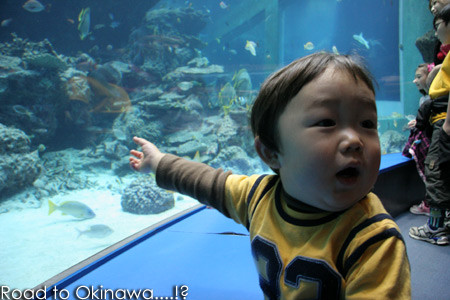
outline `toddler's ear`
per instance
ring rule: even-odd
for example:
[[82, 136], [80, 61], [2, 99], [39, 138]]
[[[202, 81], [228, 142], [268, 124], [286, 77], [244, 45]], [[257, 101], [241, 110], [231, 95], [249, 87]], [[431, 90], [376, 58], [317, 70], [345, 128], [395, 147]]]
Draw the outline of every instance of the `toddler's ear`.
[[256, 136], [254, 142], [255, 148], [258, 154], [261, 158], [270, 168], [275, 169], [280, 169], [280, 164], [277, 153], [264, 145], [260, 139], [259, 136]]

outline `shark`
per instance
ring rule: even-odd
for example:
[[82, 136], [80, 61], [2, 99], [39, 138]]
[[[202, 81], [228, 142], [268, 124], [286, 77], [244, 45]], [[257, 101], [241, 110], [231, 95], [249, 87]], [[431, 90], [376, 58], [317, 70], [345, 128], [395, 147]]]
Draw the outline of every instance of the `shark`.
[[370, 49], [369, 42], [363, 37], [363, 33], [362, 32], [358, 35], [354, 34], [353, 37], [356, 41], [363, 45], [368, 49]]

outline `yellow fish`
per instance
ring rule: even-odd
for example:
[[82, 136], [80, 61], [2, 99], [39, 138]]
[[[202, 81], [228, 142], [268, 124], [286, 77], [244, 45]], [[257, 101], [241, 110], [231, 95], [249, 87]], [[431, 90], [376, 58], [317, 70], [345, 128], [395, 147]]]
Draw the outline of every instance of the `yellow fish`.
[[202, 161], [199, 151], [196, 151], [196, 152], [192, 160], [196, 162], [200, 162], [201, 163]]
[[402, 118], [403, 116], [403, 115], [397, 112], [393, 112], [391, 115], [392, 118]]
[[257, 44], [255, 42], [247, 40], [246, 42], [245, 49], [246, 50], [247, 50], [254, 56], [256, 56], [256, 48]]
[[49, 200], [48, 202], [49, 206], [49, 210], [48, 215], [52, 214], [55, 210], [60, 210], [63, 214], [70, 215], [76, 218], [81, 219], [90, 219], [95, 217], [96, 216], [92, 209], [90, 208], [86, 205], [80, 202], [76, 201], [67, 201], [63, 202], [59, 205], [56, 204]]
[[83, 40], [90, 34], [89, 29], [90, 31], [90, 8], [88, 7], [86, 8], [81, 10], [81, 11], [78, 17], [78, 28], [80, 36], [80, 39]]
[[311, 42], [306, 42], [308, 43], [304, 44], [304, 49], [310, 51], [314, 49], [314, 44]]

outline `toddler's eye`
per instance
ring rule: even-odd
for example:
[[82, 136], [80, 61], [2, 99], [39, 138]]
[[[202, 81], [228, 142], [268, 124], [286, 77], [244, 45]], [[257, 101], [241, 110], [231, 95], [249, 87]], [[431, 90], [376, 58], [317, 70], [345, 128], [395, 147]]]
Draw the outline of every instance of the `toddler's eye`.
[[371, 129], [375, 128], [375, 123], [371, 120], [366, 120], [361, 122], [361, 126], [365, 128]]
[[336, 125], [336, 122], [331, 119], [326, 119], [322, 120], [316, 123], [316, 126], [329, 127]]

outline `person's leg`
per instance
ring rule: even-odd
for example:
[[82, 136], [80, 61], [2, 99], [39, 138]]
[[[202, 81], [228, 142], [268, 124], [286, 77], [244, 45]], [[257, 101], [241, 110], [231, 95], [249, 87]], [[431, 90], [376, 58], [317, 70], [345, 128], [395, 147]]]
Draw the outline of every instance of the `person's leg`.
[[442, 144], [440, 140], [442, 129], [443, 120], [435, 123], [433, 127], [433, 133], [429, 150], [425, 162], [426, 192], [426, 198], [429, 199], [430, 211], [430, 215], [426, 224], [422, 226], [410, 228], [409, 234], [412, 238], [429, 242], [434, 244], [445, 245], [450, 244], [447, 236], [448, 232], [444, 226], [445, 212], [450, 200], [450, 185], [448, 173], [450, 164], [446, 163], [440, 164], [440, 159]]
[[432, 207], [431, 206], [429, 219], [425, 225], [417, 227], [411, 227], [409, 233], [410, 236], [415, 239], [420, 240], [426, 241], [433, 244], [442, 245], [448, 245], [449, 241], [447, 235], [448, 233], [444, 225], [445, 212], [446, 211], [438, 208]]

